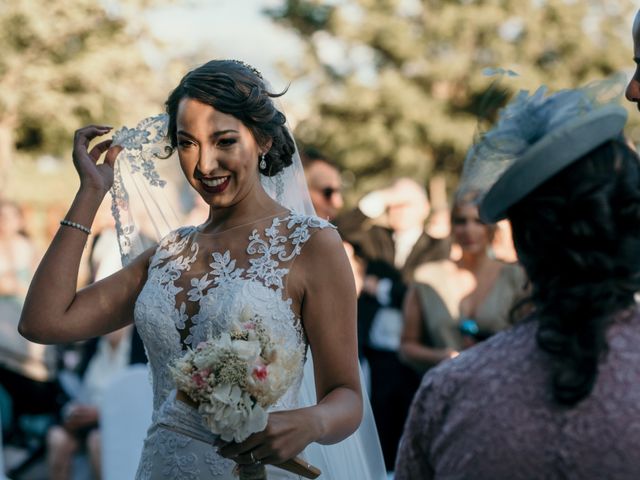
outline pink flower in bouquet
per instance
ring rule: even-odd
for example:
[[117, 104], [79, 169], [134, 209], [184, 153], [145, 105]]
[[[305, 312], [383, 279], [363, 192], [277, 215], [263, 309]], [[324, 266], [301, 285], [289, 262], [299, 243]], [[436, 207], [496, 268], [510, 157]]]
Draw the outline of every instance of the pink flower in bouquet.
[[266, 427], [269, 407], [275, 404], [293, 383], [303, 366], [304, 350], [288, 348], [282, 344], [279, 337], [273, 333], [263, 318], [253, 315], [248, 310], [242, 312], [241, 318], [231, 323], [227, 330], [198, 344], [195, 349], [189, 349], [171, 368], [177, 388], [185, 393], [198, 403], [198, 409], [211, 430], [225, 441], [242, 442], [251, 434], [262, 430]]
[[263, 365], [258, 365], [254, 367], [253, 372], [254, 377], [259, 380], [262, 381], [266, 380], [268, 373], [267, 366]]
[[208, 378], [211, 373], [211, 369], [204, 369], [200, 371], [196, 371], [192, 376], [192, 379], [198, 388], [202, 388], [206, 386], [208, 382]]

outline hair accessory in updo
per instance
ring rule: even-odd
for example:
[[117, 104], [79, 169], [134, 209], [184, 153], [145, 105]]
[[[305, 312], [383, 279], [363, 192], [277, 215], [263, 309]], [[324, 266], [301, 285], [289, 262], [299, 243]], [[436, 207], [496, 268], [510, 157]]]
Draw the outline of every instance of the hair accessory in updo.
[[229, 61], [239, 64], [243, 66], [251, 71], [258, 77], [262, 80], [264, 80], [264, 78], [262, 74], [258, 69], [244, 61], [236, 59], [230, 59]]
[[619, 75], [609, 79], [593, 83], [579, 89], [563, 90], [548, 96], [546, 87], [541, 87], [531, 96], [523, 90], [502, 110], [496, 126], [484, 134], [478, 143], [473, 146], [467, 155], [461, 181], [461, 191], [476, 190], [482, 192], [479, 204], [480, 217], [486, 222], [495, 222], [506, 217], [508, 209], [561, 170], [605, 142], [621, 135], [627, 116], [626, 110], [616, 103], [623, 91], [624, 77]]

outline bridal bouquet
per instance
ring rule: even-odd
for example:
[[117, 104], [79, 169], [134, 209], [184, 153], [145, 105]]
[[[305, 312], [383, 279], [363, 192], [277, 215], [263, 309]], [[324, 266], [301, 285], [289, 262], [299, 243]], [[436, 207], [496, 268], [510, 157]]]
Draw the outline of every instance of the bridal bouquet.
[[[253, 433], [264, 430], [267, 426], [268, 410], [291, 386], [304, 361], [301, 350], [286, 348], [280, 344], [262, 319], [245, 310], [236, 321], [232, 322], [228, 330], [188, 350], [171, 368], [177, 387], [195, 402], [211, 431], [225, 441], [242, 442]], [[267, 478], [264, 466], [258, 465], [258, 469], [265, 473], [257, 475], [254, 469], [244, 467], [239, 470], [241, 478]], [[254, 470], [253, 476], [243, 475], [243, 470]], [[300, 467], [302, 460], [292, 459], [294, 463]]]

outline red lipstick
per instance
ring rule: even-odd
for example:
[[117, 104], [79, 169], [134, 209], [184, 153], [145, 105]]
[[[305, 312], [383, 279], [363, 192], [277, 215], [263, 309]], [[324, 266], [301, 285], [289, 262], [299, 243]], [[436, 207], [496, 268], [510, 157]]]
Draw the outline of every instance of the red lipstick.
[[[230, 176], [227, 177], [219, 177], [208, 179], [199, 179], [203, 189], [209, 193], [216, 194], [222, 193], [228, 186], [230, 182]], [[224, 181], [214, 186], [208, 185], [204, 182], [209, 180], [209, 182], [222, 179], [224, 178]]]

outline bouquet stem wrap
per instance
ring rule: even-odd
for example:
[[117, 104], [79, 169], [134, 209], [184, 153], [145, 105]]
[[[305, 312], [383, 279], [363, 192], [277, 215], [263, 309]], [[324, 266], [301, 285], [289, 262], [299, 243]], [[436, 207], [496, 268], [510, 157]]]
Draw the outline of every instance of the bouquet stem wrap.
[[263, 465], [243, 465], [238, 467], [239, 477], [240, 480], [267, 480], [267, 476], [266, 467]]

